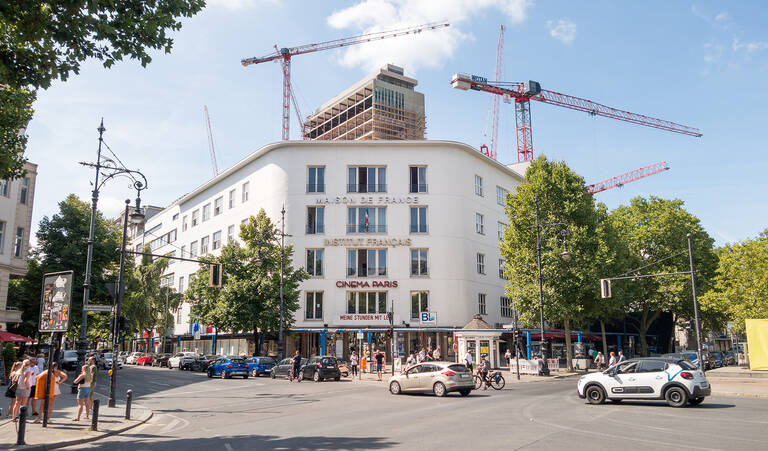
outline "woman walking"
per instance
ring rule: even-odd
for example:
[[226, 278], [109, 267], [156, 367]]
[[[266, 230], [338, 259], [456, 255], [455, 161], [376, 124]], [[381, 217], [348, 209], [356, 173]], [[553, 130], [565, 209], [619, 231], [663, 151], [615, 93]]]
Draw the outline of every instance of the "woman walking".
[[[56, 396], [60, 394], [59, 384], [67, 379], [67, 374], [59, 370], [56, 362], [52, 363], [51, 377], [49, 391], [48, 416], [48, 422], [50, 423], [55, 402]], [[45, 387], [48, 376], [48, 370], [45, 370], [37, 376], [37, 389], [35, 395], [35, 399], [41, 401], [41, 410], [44, 409]], [[37, 423], [40, 422], [43, 415], [39, 415], [37, 419], [33, 422]]]
[[89, 420], [89, 415], [87, 403], [90, 395], [90, 389], [92, 374], [89, 368], [89, 365], [83, 365], [80, 373], [73, 382], [78, 385], [77, 401], [78, 407], [77, 417], [72, 419], [74, 421], [80, 421], [83, 410], [85, 410], [85, 419]]
[[12, 364], [11, 370], [9, 374], [9, 385], [6, 391], [5, 396], [10, 399], [10, 403], [7, 412], [6, 417], [10, 417], [13, 415], [16, 402], [17, 381], [20, 374], [19, 371], [21, 369], [23, 362], [19, 361]]
[[17, 422], [17, 416], [22, 406], [26, 406], [30, 395], [30, 390], [32, 370], [30, 368], [35, 364], [30, 360], [25, 360], [22, 364], [21, 368], [17, 371], [18, 375], [16, 381], [17, 385], [15, 397], [16, 402], [14, 406], [13, 417], [13, 421]]
[[359, 362], [358, 361], [358, 357], [356, 353], [356, 351], [353, 351], [350, 357], [350, 364], [352, 368], [352, 373], [353, 377], [358, 375], [358, 366]]

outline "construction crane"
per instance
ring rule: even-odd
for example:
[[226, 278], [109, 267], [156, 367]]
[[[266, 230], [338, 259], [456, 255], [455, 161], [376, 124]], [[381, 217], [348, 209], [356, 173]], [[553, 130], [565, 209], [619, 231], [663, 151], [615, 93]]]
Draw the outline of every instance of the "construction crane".
[[[490, 150], [488, 148], [485, 144], [481, 146], [481, 151], [492, 158], [496, 159], [498, 143], [498, 126], [500, 110], [500, 100], [501, 96], [493, 96], [492, 101], [491, 133]], [[497, 44], [496, 67], [496, 80], [498, 81], [502, 79], [504, 34], [504, 26], [501, 25]]]
[[585, 112], [591, 115], [606, 117], [645, 126], [701, 138], [702, 133], [695, 128], [647, 116], [613, 108], [588, 100], [552, 91], [543, 90], [538, 82], [533, 81], [521, 82], [497, 82], [489, 83], [486, 78], [480, 76], [458, 73], [453, 75], [451, 83], [454, 88], [464, 90], [474, 90], [487, 92], [498, 95], [510, 100], [514, 99], [517, 131], [518, 162], [532, 160], [533, 152], [530, 105], [530, 100], [532, 100]]
[[587, 191], [592, 194], [595, 194], [612, 188], [621, 187], [625, 184], [656, 174], [669, 170], [670, 168], [666, 161], [664, 161], [629, 172], [591, 185], [587, 186]]
[[290, 126], [291, 80], [290, 81], [291, 61], [292, 56], [366, 43], [396, 37], [420, 33], [424, 31], [433, 30], [449, 26], [448, 22], [435, 22], [417, 26], [388, 31], [372, 33], [324, 42], [310, 44], [289, 48], [279, 48], [275, 46], [276, 52], [260, 57], [241, 59], [242, 66], [247, 66], [271, 61], [280, 60], [283, 74], [282, 134], [282, 140], [288, 140]]
[[213, 137], [209, 113], [206, 105], [204, 105], [204, 109], [205, 121], [207, 130], [209, 150], [214, 174], [214, 177], [218, 175], [219, 171], [218, 170]]

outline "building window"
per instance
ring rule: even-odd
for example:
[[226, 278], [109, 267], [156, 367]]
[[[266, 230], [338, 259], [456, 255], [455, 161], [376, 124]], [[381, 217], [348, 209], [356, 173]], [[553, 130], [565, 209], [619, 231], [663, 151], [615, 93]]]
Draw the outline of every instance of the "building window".
[[218, 231], [213, 233], [212, 244], [212, 250], [216, 250], [220, 248], [221, 248], [222, 243], [221, 242], [221, 231]]
[[366, 277], [387, 276], [387, 249], [347, 249], [348, 256], [347, 263], [347, 276]]
[[27, 200], [29, 187], [30, 178], [23, 178], [21, 183], [20, 194], [20, 203], [23, 204], [27, 204]]
[[190, 245], [190, 257], [192, 257], [193, 258], [198, 256], [198, 243], [197, 241], [193, 241]]
[[198, 225], [199, 223], [199, 210], [194, 210], [192, 213], [191, 226], [194, 227]]
[[499, 186], [496, 186], [496, 195], [497, 199], [496, 200], [498, 205], [505, 206], [506, 199], [506, 195], [509, 194], [509, 191]]
[[426, 170], [426, 166], [410, 166], [409, 169], [409, 193], [427, 193]]
[[410, 233], [427, 233], [427, 207], [410, 207]]
[[476, 213], [476, 232], [479, 234], [484, 234], [484, 217], [482, 214]]
[[187, 215], [184, 215], [182, 218], [182, 230], [183, 232], [187, 230], [188, 228], [188, 219]]
[[481, 176], [477, 175], [475, 175], [475, 194], [478, 196], [482, 197], [484, 196], [483, 189], [483, 180]]
[[323, 259], [324, 253], [323, 249], [307, 249], [306, 267], [306, 271], [312, 276], [316, 276], [318, 277], [323, 275]]
[[319, 234], [324, 233], [324, 207], [308, 207], [307, 214], [307, 221], [306, 234]]
[[380, 314], [387, 313], [387, 292], [365, 292], [347, 291], [347, 314]]
[[230, 225], [228, 228], [227, 241], [229, 242], [233, 242], [235, 239], [235, 227], [234, 225]]
[[325, 192], [324, 173], [326, 167], [308, 167], [308, 176], [307, 193], [321, 193]]
[[244, 182], [242, 185], [242, 189], [241, 202], [244, 203], [248, 201], [249, 195], [249, 182]]
[[6, 179], [1, 179], [0, 182], [0, 195], [4, 196], [5, 197], [9, 197], [10, 184], [10, 180]]
[[0, 254], [4, 254], [4, 243], [6, 227], [6, 222], [4, 221], [0, 221]]
[[427, 262], [428, 254], [428, 249], [410, 249], [411, 257], [411, 276], [428, 276], [428, 266]]
[[236, 191], [237, 190], [233, 189], [229, 191], [228, 198], [228, 208], [232, 209], [235, 205], [235, 199]]
[[188, 254], [187, 254], [186, 250], [186, 246], [184, 245], [182, 245], [180, 249], [180, 255], [182, 258], [186, 258]]
[[500, 311], [501, 317], [508, 318], [514, 318], [513, 311], [511, 301], [508, 297], [501, 296], [500, 299]]
[[176, 311], [176, 324], [181, 324], [182, 320], [182, 310], [180, 306]]
[[174, 273], [164, 275], [160, 277], [160, 279], [159, 283], [160, 287], [172, 287], [174, 283]]
[[180, 276], [178, 280], [178, 291], [179, 293], [183, 293], [184, 291], [184, 276]]
[[362, 166], [360, 167], [348, 167], [348, 187], [347, 192], [371, 193], [378, 192], [386, 192], [386, 167], [368, 167]]
[[223, 197], [219, 197], [215, 199], [214, 204], [214, 216], [216, 216], [222, 213], [223, 207]]
[[477, 270], [478, 274], [482, 274], [483, 276], [485, 273], [485, 254], [479, 253], [477, 253]]
[[20, 227], [17, 227], [16, 232], [14, 247], [14, 257], [18, 258], [22, 258], [22, 252], [23, 234], [24, 230]]
[[386, 233], [386, 207], [348, 207], [347, 233]]
[[306, 292], [306, 300], [305, 319], [310, 320], [322, 320], [323, 318], [322, 312], [323, 302], [323, 292]]
[[504, 231], [505, 227], [506, 227], [504, 223], [498, 222], [497, 225], [497, 233], [499, 241], [504, 239]]
[[210, 204], [205, 204], [202, 209], [202, 221], [204, 222], [210, 219], [211, 208], [211, 204], [209, 203]]
[[499, 259], [499, 277], [506, 280], [505, 273], [504, 275], [505, 269], [505, 265], [506, 263], [504, 259]]
[[208, 254], [209, 236], [205, 235], [207, 236], [202, 237], [200, 241], [200, 251], [201, 255], [205, 255]]
[[[173, 258], [169, 258], [168, 261], [168, 265], [171, 265], [176, 263], [176, 260]], [[174, 250], [167, 254], [169, 257], [176, 257], [176, 251]]]
[[429, 311], [428, 298], [429, 296], [428, 291], [411, 291], [411, 319], [418, 319], [421, 312]]
[[482, 293], [478, 293], [478, 313], [482, 315], [487, 315], [486, 294]]

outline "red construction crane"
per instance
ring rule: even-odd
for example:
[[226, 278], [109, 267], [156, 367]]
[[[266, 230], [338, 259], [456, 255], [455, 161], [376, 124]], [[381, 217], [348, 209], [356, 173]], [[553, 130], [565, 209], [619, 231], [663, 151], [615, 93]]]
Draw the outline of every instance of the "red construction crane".
[[607, 117], [663, 130], [697, 137], [701, 137], [702, 133], [695, 128], [647, 116], [613, 108], [588, 100], [552, 91], [543, 90], [538, 82], [533, 81], [523, 82], [498, 82], [488, 83], [487, 79], [479, 76], [459, 73], [453, 75], [451, 83], [454, 88], [464, 90], [474, 90], [487, 92], [509, 98], [514, 99], [517, 130], [518, 162], [531, 160], [533, 155], [532, 137], [530, 111], [530, 99], [546, 103], [589, 113], [590, 115]]
[[208, 138], [209, 149], [214, 175], [214, 177], [218, 175], [219, 171], [218, 170], [214, 144], [210, 119], [209, 113], [206, 105], [204, 105], [204, 112]]
[[587, 186], [587, 191], [592, 194], [595, 194], [612, 188], [621, 187], [625, 184], [656, 174], [663, 172], [670, 169], [666, 161], [664, 161], [623, 174], [600, 182], [598, 183]]
[[436, 22], [395, 30], [372, 33], [329, 41], [304, 45], [290, 48], [276, 48], [276, 52], [260, 57], [241, 59], [241, 64], [245, 66], [278, 60], [282, 61], [283, 79], [282, 140], [289, 140], [291, 91], [290, 70], [290, 65], [292, 56], [375, 41], [412, 34], [417, 34], [423, 31], [432, 30], [450, 26], [445, 22]]
[[[493, 96], [492, 101], [491, 135], [490, 150], [488, 148], [485, 144], [481, 146], [481, 151], [492, 158], [496, 159], [498, 143], [498, 126], [500, 110], [500, 100], [501, 96]], [[504, 26], [501, 24], [497, 46], [496, 65], [496, 80], [498, 81], [502, 79], [502, 69], [504, 37]]]

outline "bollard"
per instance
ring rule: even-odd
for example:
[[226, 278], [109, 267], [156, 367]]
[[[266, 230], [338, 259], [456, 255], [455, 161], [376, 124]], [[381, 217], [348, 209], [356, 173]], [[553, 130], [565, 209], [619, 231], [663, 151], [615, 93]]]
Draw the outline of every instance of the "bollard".
[[93, 403], [92, 414], [92, 419], [90, 429], [92, 431], [98, 431], [98, 424], [99, 406], [100, 402], [98, 399], [94, 399]]
[[20, 409], [18, 428], [18, 433], [16, 445], [25, 445], [25, 433], [27, 414], [27, 406], [22, 406]]
[[131, 410], [132, 394], [132, 390], [128, 389], [126, 392], [126, 408], [125, 419], [130, 421], [131, 417]]

